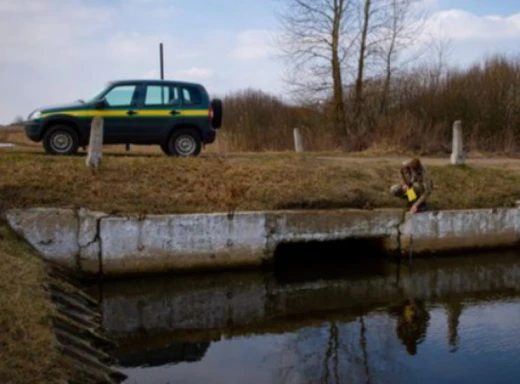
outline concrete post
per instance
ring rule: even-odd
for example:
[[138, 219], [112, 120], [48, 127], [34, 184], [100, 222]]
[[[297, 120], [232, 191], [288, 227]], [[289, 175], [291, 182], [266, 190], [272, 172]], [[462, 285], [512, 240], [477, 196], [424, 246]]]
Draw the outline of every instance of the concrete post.
[[463, 143], [462, 122], [459, 120], [454, 122], [453, 129], [452, 153], [451, 156], [451, 164], [458, 165], [463, 165], [465, 162], [463, 148]]
[[299, 128], [294, 128], [293, 132], [294, 136], [295, 151], [298, 152], [303, 152], [302, 138], [301, 135]]
[[102, 158], [103, 136], [104, 126], [103, 117], [96, 116], [92, 121], [91, 127], [89, 144], [88, 149], [88, 154], [86, 160], [86, 167], [96, 170], [100, 167]]

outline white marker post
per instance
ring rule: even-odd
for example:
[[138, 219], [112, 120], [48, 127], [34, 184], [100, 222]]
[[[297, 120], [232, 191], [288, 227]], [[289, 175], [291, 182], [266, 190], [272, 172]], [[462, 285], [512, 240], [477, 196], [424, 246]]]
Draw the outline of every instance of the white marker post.
[[86, 166], [91, 169], [98, 170], [101, 164], [102, 158], [103, 137], [104, 123], [102, 117], [97, 116], [93, 118], [91, 125], [90, 137], [88, 150], [88, 154], [86, 160]]
[[301, 134], [299, 128], [294, 128], [293, 132], [294, 138], [295, 151], [298, 152], [303, 152], [303, 147]]
[[454, 122], [453, 129], [452, 153], [451, 156], [451, 164], [456, 165], [464, 165], [465, 161], [464, 156], [463, 145], [463, 141], [462, 122], [459, 120]]

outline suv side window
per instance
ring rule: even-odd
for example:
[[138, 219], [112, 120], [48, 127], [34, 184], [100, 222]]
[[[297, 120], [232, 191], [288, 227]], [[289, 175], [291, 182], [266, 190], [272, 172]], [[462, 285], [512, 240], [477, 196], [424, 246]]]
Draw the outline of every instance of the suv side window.
[[186, 105], [198, 105], [202, 103], [202, 99], [201, 94], [198, 88], [191, 86], [182, 86], [182, 90], [183, 104]]
[[114, 107], [130, 107], [132, 103], [136, 87], [135, 85], [120, 85], [122, 86], [117, 86], [112, 89], [105, 95], [105, 99], [109, 106]]
[[144, 102], [144, 106], [155, 106], [176, 105], [180, 105], [180, 99], [177, 87], [165, 86], [149, 85], [146, 90], [146, 94]]

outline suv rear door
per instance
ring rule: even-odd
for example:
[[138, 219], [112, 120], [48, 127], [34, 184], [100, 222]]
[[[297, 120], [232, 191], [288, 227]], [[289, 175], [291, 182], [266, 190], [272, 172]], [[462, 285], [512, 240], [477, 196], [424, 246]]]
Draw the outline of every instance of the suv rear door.
[[209, 102], [206, 94], [200, 87], [193, 84], [180, 84], [179, 87], [180, 93], [182, 100], [182, 107], [181, 114], [183, 118], [183, 123], [198, 126], [204, 130], [203, 126], [201, 127], [205, 122], [209, 124]]
[[136, 142], [142, 144], [147, 144], [162, 143], [173, 126], [180, 121], [181, 115], [180, 109], [181, 105], [181, 100], [178, 87], [174, 84], [145, 84], [139, 108], [140, 124], [136, 132]]

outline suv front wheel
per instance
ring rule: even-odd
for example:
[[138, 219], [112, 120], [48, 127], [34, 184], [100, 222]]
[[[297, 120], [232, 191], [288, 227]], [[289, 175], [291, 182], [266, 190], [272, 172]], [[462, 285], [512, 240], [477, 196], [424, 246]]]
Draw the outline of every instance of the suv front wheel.
[[56, 125], [47, 130], [43, 138], [43, 146], [46, 153], [56, 155], [72, 155], [77, 153], [79, 145], [79, 138], [77, 133], [72, 127], [61, 125]]
[[168, 148], [170, 155], [175, 156], [185, 157], [192, 156], [197, 156], [200, 154], [202, 146], [200, 135], [195, 131], [191, 129], [180, 129], [172, 134], [168, 143]]

